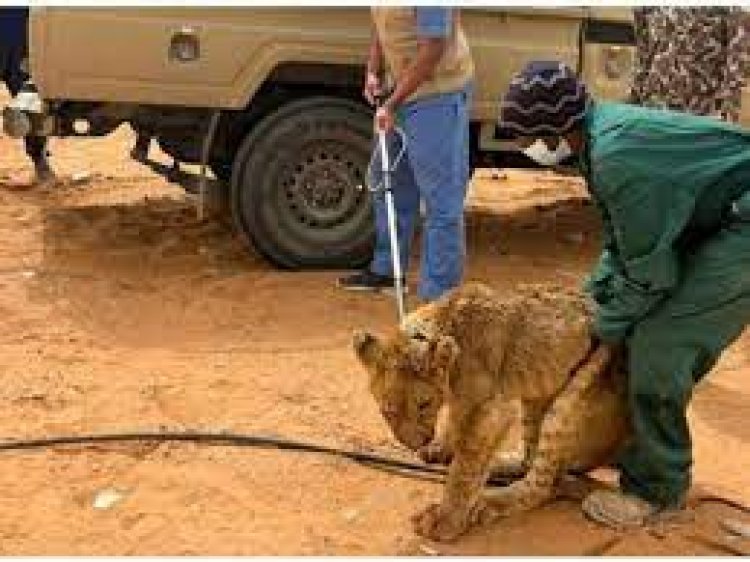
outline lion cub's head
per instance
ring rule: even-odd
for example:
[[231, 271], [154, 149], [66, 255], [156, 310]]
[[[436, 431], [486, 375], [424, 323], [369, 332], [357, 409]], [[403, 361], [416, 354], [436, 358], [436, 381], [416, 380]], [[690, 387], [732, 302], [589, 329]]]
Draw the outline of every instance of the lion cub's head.
[[428, 444], [434, 436], [438, 413], [443, 403], [449, 375], [455, 363], [458, 352], [458, 346], [453, 338], [445, 336], [433, 337], [407, 330], [398, 332], [389, 338], [382, 338], [366, 332], [356, 332], [353, 343], [356, 354], [369, 375], [370, 389], [383, 415], [397, 439], [412, 450], [416, 450]]

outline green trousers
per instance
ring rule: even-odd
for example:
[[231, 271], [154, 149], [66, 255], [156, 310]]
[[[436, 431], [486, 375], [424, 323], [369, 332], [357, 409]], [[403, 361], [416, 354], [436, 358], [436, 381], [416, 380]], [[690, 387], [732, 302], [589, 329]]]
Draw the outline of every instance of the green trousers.
[[727, 224], [718, 233], [702, 243], [686, 256], [684, 276], [676, 291], [637, 325], [627, 342], [629, 367], [629, 397], [635, 438], [620, 459], [622, 489], [661, 506], [675, 506], [683, 500], [690, 485], [690, 470], [692, 463], [692, 449], [686, 411], [695, 384], [713, 367], [723, 350], [738, 338], [750, 318], [750, 223], [736, 220]]

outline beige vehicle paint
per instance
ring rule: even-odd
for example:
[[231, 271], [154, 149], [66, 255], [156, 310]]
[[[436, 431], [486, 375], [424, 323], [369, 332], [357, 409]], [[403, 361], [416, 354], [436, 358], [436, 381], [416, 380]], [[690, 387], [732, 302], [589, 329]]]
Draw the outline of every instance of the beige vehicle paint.
[[[363, 8], [172, 8], [33, 9], [31, 21], [31, 69], [41, 91], [46, 98], [147, 103], [238, 109], [245, 107], [272, 70], [288, 62], [363, 65], [370, 34], [369, 10]], [[463, 19], [477, 68], [475, 117], [484, 120], [494, 121], [497, 99], [516, 70], [533, 58], [557, 58], [579, 67], [581, 25], [593, 10], [586, 8], [549, 9], [537, 8], [463, 8]], [[596, 90], [612, 98], [626, 95], [631, 47], [587, 45], [582, 67]], [[170, 40], [181, 32], [193, 33], [200, 40], [201, 56], [193, 62], [178, 62], [169, 58]], [[611, 20], [625, 20], [630, 15], [624, 10], [598, 8], [594, 13], [607, 16]], [[616, 77], [604, 71], [606, 64], [614, 55], [622, 68]]]

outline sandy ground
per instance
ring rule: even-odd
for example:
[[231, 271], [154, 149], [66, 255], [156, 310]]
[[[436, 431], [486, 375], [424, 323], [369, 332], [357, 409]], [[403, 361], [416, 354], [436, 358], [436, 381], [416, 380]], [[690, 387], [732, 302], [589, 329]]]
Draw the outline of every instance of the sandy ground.
[[[109, 139], [54, 141], [54, 164], [61, 174], [91, 173], [90, 182], [51, 189], [29, 188], [29, 172], [19, 142], [0, 138], [0, 345], [2, 357], [0, 433], [4, 438], [155, 427], [221, 429], [281, 435], [403, 456], [380, 418], [348, 344], [354, 328], [384, 329], [394, 320], [391, 299], [342, 293], [334, 287], [335, 272], [295, 273], [277, 271], [243, 245], [221, 221], [199, 222], [185, 194], [127, 159], [129, 132], [119, 131]], [[325, 456], [204, 445], [146, 444], [0, 454], [0, 554], [212, 554], [717, 554], [750, 547], [750, 539], [733, 539], [717, 529], [720, 516], [749, 519], [723, 506], [699, 504], [674, 528], [616, 534], [586, 522], [573, 501], [557, 501], [538, 511], [474, 532], [452, 546], [426, 544], [411, 533], [408, 516], [439, 495], [438, 484], [405, 478]], [[577, 182], [543, 173], [513, 172], [493, 180], [486, 170], [475, 181], [468, 218], [469, 277], [501, 288], [532, 280], [578, 284], [597, 252], [597, 219]], [[750, 340], [744, 338], [731, 350], [697, 394], [691, 413], [696, 452], [695, 489], [710, 489], [750, 504]], [[115, 489], [121, 500], [105, 510], [92, 506], [98, 493]]]

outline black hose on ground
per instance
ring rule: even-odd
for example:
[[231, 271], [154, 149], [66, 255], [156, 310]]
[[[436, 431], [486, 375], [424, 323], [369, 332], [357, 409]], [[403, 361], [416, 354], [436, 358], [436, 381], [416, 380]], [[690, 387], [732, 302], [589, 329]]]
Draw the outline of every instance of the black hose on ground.
[[[442, 481], [446, 474], [445, 468], [432, 466], [426, 464], [388, 457], [374, 453], [343, 449], [335, 447], [277, 437], [244, 434], [225, 431], [199, 431], [195, 430], [177, 431], [162, 430], [145, 431], [53, 436], [48, 437], [0, 441], [0, 452], [35, 449], [44, 449], [50, 447], [138, 441], [175, 442], [193, 442], [232, 446], [268, 448], [289, 451], [324, 454], [345, 458], [367, 466], [404, 476], [434, 481]], [[494, 486], [507, 486], [510, 481], [506, 479], [493, 478], [488, 483]]]
[[[139, 431], [53, 436], [47, 437], [0, 441], [0, 453], [7, 451], [42, 449], [61, 446], [86, 445], [101, 443], [134, 442], [190, 442], [232, 446], [264, 448], [286, 451], [325, 454], [348, 459], [366, 466], [401, 476], [436, 482], [443, 482], [447, 473], [445, 468], [385, 456], [374, 453], [350, 450], [329, 446], [279, 437], [245, 434], [226, 431], [172, 430]], [[750, 515], [750, 507], [741, 502], [714, 494], [705, 494], [697, 498], [698, 503], [720, 503]], [[491, 486], [502, 487], [507, 486], [515, 480], [514, 478], [491, 477], [486, 484]]]

